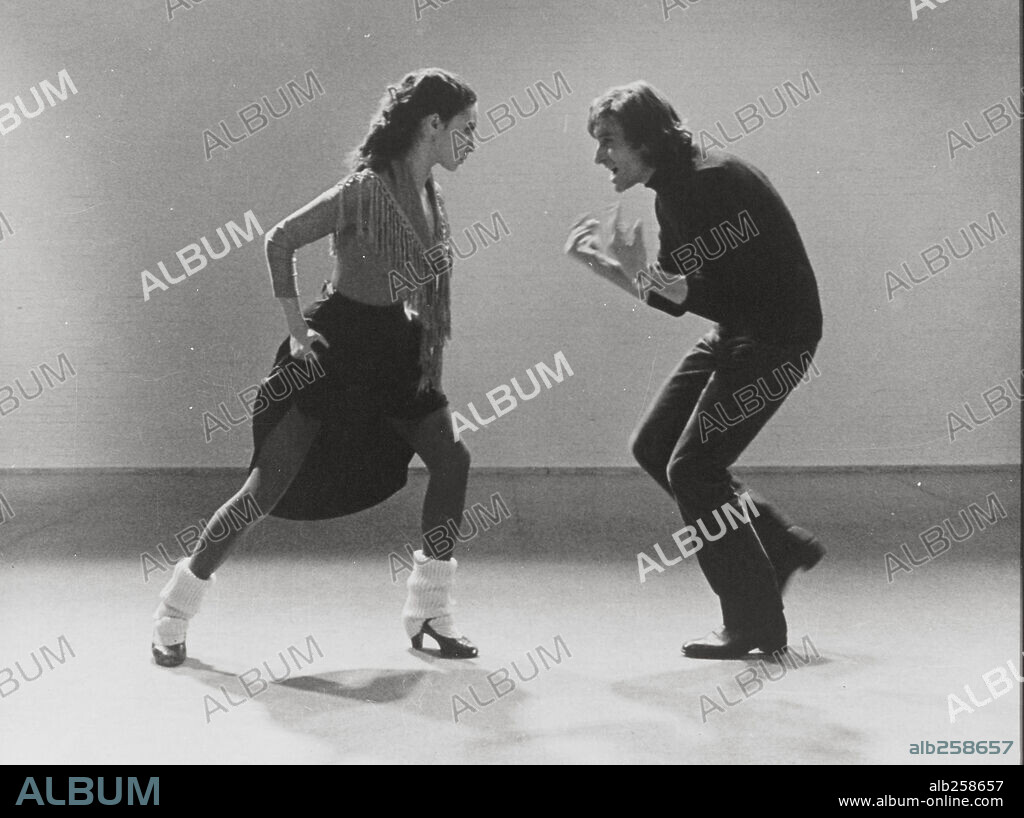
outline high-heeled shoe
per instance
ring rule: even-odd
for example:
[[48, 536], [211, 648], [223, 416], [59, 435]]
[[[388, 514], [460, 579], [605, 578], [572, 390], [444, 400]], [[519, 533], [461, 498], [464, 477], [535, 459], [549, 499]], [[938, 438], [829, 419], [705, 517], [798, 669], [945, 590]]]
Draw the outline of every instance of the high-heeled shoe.
[[186, 646], [184, 642], [166, 646], [160, 645], [154, 642], [151, 646], [152, 654], [156, 664], [163, 667], [175, 667], [181, 665], [187, 657]]
[[189, 568], [187, 559], [183, 559], [176, 564], [171, 578], [160, 594], [161, 601], [153, 616], [155, 622], [151, 646], [152, 655], [156, 664], [163, 667], [175, 667], [181, 665], [187, 657], [185, 640], [188, 622], [198, 611], [203, 596], [214, 580], [213, 574], [207, 581], [196, 577]]
[[415, 650], [423, 650], [423, 635], [430, 636], [438, 645], [441, 657], [460, 659], [475, 658], [478, 654], [478, 649], [456, 629], [452, 613], [455, 603], [452, 594], [457, 563], [456, 559], [438, 560], [425, 558], [422, 551], [415, 551], [413, 570], [407, 581], [408, 595], [403, 611], [403, 626]]
[[431, 625], [432, 619], [428, 619], [423, 621], [418, 633], [411, 637], [412, 647], [417, 650], [423, 650], [423, 635], [430, 636], [437, 643], [441, 658], [461, 659], [478, 657], [478, 649], [466, 636], [453, 637], [445, 636], [435, 630]]

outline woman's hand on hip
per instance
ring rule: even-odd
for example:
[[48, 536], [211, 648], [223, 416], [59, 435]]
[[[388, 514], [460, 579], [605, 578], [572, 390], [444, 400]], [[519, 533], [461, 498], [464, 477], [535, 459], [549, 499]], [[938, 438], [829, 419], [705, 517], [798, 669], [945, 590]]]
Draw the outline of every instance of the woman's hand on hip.
[[320, 361], [322, 355], [326, 353], [330, 345], [322, 334], [311, 328], [307, 327], [304, 333], [290, 334], [290, 356], [295, 359], [304, 359], [308, 356], [312, 356], [314, 360]]

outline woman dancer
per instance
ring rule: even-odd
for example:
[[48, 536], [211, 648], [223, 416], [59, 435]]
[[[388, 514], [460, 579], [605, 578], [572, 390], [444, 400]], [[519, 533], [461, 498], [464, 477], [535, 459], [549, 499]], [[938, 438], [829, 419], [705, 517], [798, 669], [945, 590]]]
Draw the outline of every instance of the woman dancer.
[[[173, 668], [186, 660], [185, 632], [218, 568], [241, 537], [266, 515], [303, 520], [338, 517], [371, 507], [404, 486], [413, 452], [420, 456], [430, 473], [422, 514], [423, 532], [462, 518], [469, 465], [468, 449], [454, 437], [447, 399], [441, 389], [442, 347], [450, 336], [449, 285], [451, 258], [447, 217], [432, 171], [435, 164], [454, 172], [472, 149], [476, 95], [459, 77], [437, 68], [409, 73], [397, 87], [390, 85], [364, 141], [351, 157], [352, 174], [277, 225], [266, 236], [266, 251], [274, 293], [283, 309], [289, 332], [254, 404], [254, 452], [247, 481], [211, 518], [190, 558], [178, 562], [156, 609], [152, 651], [156, 664]], [[452, 619], [452, 590], [457, 564], [450, 551], [439, 553], [426, 538], [409, 577], [402, 621], [414, 647], [421, 650], [424, 634], [433, 638], [446, 658], [473, 658], [478, 649], [458, 631]], [[300, 247], [331, 234], [336, 270], [316, 302], [303, 313], [299, 306], [292, 255]]]

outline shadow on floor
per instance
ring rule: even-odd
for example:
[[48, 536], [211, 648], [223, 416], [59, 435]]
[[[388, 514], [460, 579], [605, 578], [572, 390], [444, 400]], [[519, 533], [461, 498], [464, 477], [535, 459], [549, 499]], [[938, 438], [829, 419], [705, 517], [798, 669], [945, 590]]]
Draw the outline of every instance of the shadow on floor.
[[[341, 748], [355, 730], [365, 743], [367, 736], [377, 735], [363, 748], [372, 754], [374, 744], [380, 743], [379, 751], [393, 755], [396, 740], [380, 727], [382, 706], [394, 711], [389, 721], [397, 730], [412, 717], [427, 718], [459, 728], [470, 727], [503, 730], [513, 724], [515, 710], [528, 694], [518, 685], [497, 695], [490, 679], [496, 671], [479, 667], [470, 661], [442, 659], [428, 651], [409, 651], [429, 667], [419, 670], [381, 668], [350, 669], [301, 675], [270, 682], [266, 687], [248, 670], [240, 676], [191, 658], [181, 665], [186, 674], [212, 689], [204, 699], [207, 723], [221, 722], [229, 711], [251, 700], [260, 704], [274, 721], [301, 734], [318, 736]], [[260, 680], [267, 680], [267, 671], [262, 671]]]

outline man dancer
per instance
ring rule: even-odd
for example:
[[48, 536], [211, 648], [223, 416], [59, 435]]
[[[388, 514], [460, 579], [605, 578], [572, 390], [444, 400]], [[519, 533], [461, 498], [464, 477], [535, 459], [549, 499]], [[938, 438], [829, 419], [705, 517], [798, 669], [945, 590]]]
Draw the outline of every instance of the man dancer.
[[717, 323], [682, 360], [632, 435], [631, 448], [640, 465], [674, 498], [692, 534], [677, 544], [686, 556], [694, 553], [722, 608], [724, 628], [682, 645], [684, 654], [698, 658], [738, 658], [757, 648], [769, 654], [785, 649], [788, 636], [781, 595], [793, 571], [814, 567], [825, 551], [809, 532], [791, 525], [765, 500], [747, 496], [753, 507], [744, 502], [729, 469], [807, 371], [821, 336], [822, 320], [815, 276], [790, 212], [765, 176], [752, 165], [723, 151], [703, 157], [666, 97], [642, 80], [610, 90], [591, 104], [587, 130], [599, 142], [594, 162], [609, 169], [617, 193], [642, 183], [656, 192], [655, 208], [661, 232], [657, 264], [648, 266], [639, 221], [627, 234], [615, 213], [608, 248], [602, 247], [599, 222], [586, 216], [573, 225], [565, 251], [612, 283], [674, 317], [690, 312]]

